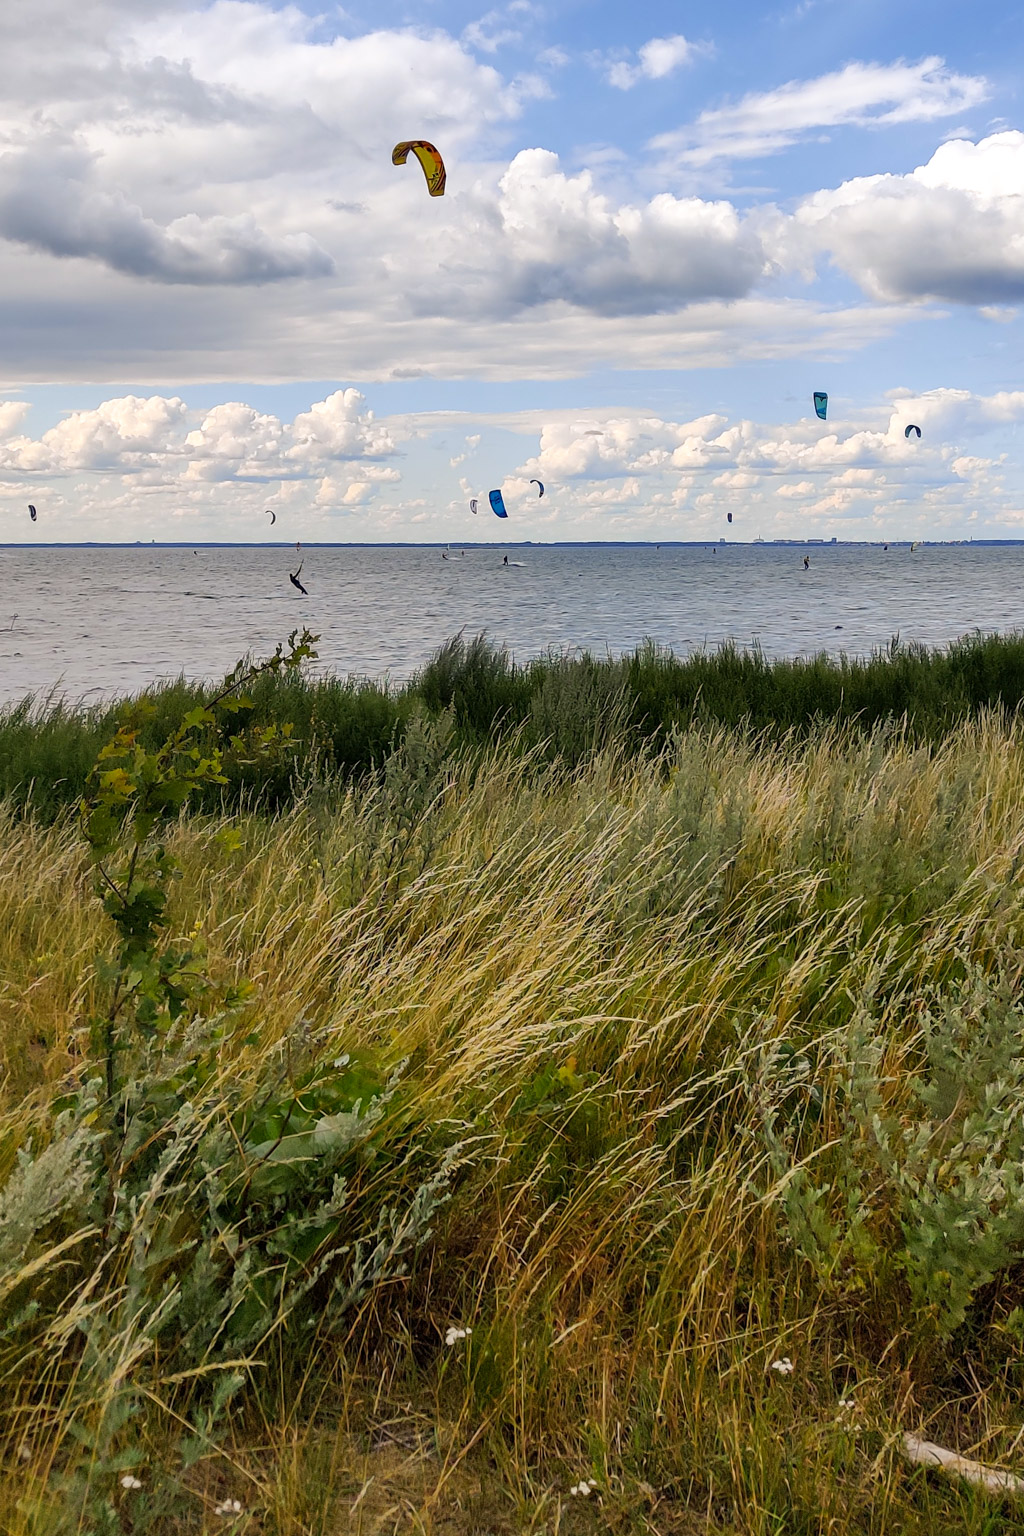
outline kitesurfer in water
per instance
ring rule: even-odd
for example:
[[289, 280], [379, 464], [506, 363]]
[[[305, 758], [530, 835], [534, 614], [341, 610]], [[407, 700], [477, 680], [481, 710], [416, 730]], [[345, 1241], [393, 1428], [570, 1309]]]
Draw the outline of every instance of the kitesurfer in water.
[[509, 563], [507, 553], [503, 558], [503, 566], [508, 566]]
[[289, 579], [291, 583], [298, 591], [304, 595], [308, 595], [307, 590], [298, 579], [301, 573], [302, 567], [301, 561], [298, 570], [294, 573], [289, 573]]
[[809, 569], [809, 556], [805, 555], [803, 559], [803, 567], [805, 571]]

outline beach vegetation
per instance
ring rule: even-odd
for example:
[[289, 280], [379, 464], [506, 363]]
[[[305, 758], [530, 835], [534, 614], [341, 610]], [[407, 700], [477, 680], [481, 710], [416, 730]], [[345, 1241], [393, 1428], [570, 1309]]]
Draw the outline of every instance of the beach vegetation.
[[[906, 715], [806, 720], [800, 729], [667, 711], [644, 747], [628, 670], [639, 666], [652, 699], [669, 664], [652, 651], [614, 666], [546, 662], [520, 697], [521, 672], [481, 645], [466, 664], [449, 654], [359, 775], [296, 771], [298, 724], [260, 716], [261, 689], [304, 689], [299, 665], [238, 672], [228, 728], [216, 685], [146, 738], [153, 718], [121, 709], [78, 810], [38, 816], [11, 799], [0, 822], [0, 1461], [0, 1527], [20, 1536], [67, 1532], [536, 1532], [1007, 1534], [1024, 1528], [1011, 1484], [946, 1476], [906, 1457], [906, 1433], [996, 1468], [1019, 1469], [1024, 1380], [1024, 723], [1001, 701], [916, 728]], [[290, 784], [279, 802], [216, 797], [247, 759]]]
[[[223, 754], [222, 780], [198, 787], [192, 801], [207, 811], [246, 807], [275, 812], [295, 801], [313, 779], [357, 780], [379, 771], [414, 719], [446, 717], [453, 751], [512, 744], [571, 765], [581, 761], [611, 734], [630, 754], [658, 755], [678, 731], [721, 726], [782, 738], [791, 733], [806, 736], [834, 723], [867, 734], [885, 722], [901, 722], [914, 741], [937, 742], [960, 723], [993, 709], [1017, 710], [1024, 701], [1024, 635], [970, 635], [935, 651], [894, 640], [870, 657], [769, 658], [758, 650], [727, 646], [679, 657], [648, 642], [623, 658], [554, 652], [521, 663], [483, 636], [452, 638], [405, 684], [337, 677], [312, 670], [262, 673], [251, 681], [252, 727], [291, 726], [294, 748], [271, 763], [230, 752], [231, 721], [210, 722], [203, 736], [204, 750]], [[52, 818], [80, 801], [97, 754], [119, 726], [124, 700], [79, 707], [58, 693], [16, 701], [0, 709], [0, 792], [13, 807], [29, 806], [37, 817]], [[155, 751], [204, 700], [206, 685], [179, 679], [147, 689], [135, 699], [141, 745]]]

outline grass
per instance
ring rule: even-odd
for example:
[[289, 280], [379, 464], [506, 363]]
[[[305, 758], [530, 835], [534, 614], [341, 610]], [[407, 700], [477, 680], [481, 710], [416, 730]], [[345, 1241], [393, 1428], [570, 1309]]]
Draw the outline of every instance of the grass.
[[[256, 723], [292, 722], [299, 745], [294, 759], [273, 773], [229, 756], [228, 783], [217, 801], [208, 795], [206, 810], [259, 804], [275, 810], [292, 803], [298, 788], [317, 775], [360, 777], [379, 768], [414, 716], [450, 718], [453, 748], [472, 749], [514, 740], [527, 749], [542, 745], [545, 757], [579, 763], [614, 729], [631, 752], [656, 753], [690, 726], [747, 728], [779, 737], [841, 723], [867, 732], [885, 721], [905, 721], [914, 739], [936, 742], [962, 721], [994, 707], [1016, 710], [1024, 699], [1024, 635], [967, 637], [940, 651], [894, 643], [872, 657], [770, 661], [760, 653], [729, 647], [680, 659], [649, 644], [621, 660], [551, 655], [520, 665], [482, 637], [450, 640], [406, 687], [393, 688], [363, 680], [281, 674], [260, 679], [253, 690]], [[79, 709], [54, 696], [26, 699], [0, 710], [0, 796], [49, 820], [79, 799], [93, 762], [127, 707], [125, 702]], [[180, 680], [146, 693], [142, 741], [158, 744], [202, 696], [201, 686]]]
[[[551, 762], [508, 701], [525, 676], [481, 650], [442, 657], [419, 684], [431, 711], [370, 779], [320, 776], [272, 818], [250, 812], [182, 818], [167, 834], [184, 872], [172, 898], [174, 932], [202, 932], [217, 984], [250, 979], [250, 1000], [227, 1020], [201, 1092], [167, 1069], [171, 1107], [226, 1130], [307, 1068], [351, 1058], [395, 1087], [349, 1175], [352, 1244], [438, 1178], [429, 1239], [381, 1271], [342, 1313], [315, 1312], [304, 1333], [284, 1319], [256, 1351], [189, 1353], [185, 1328], [168, 1324], [191, 1188], [129, 1201], [104, 1225], [81, 1170], [29, 1190], [12, 1172], [58, 1139], [54, 1106], [88, 1072], [85, 1021], [103, 989], [94, 959], [103, 931], [74, 825], [10, 813], [0, 827], [0, 1171], [9, 1182], [0, 1210], [1, 1528], [14, 1536], [69, 1531], [312, 1533], [790, 1533], [996, 1533], [1024, 1531], [1024, 1510], [904, 1464], [899, 1437], [907, 1429], [994, 1464], [1019, 1465], [1024, 1405], [1024, 1008], [1024, 724], [1002, 711], [978, 711], [968, 680], [1011, 661], [979, 642], [951, 656], [932, 709], [970, 715], [932, 740], [905, 722], [856, 727], [832, 720], [789, 735], [699, 723], [675, 733], [661, 754], [639, 753], [618, 681], [635, 667], [651, 699], [680, 666], [650, 653], [585, 677], [572, 751]], [[529, 706], [550, 724], [562, 673], [534, 672]], [[522, 724], [515, 739], [454, 751], [499, 718]], [[741, 679], [746, 661], [696, 661], [687, 676]], [[212, 1427], [214, 1385], [236, 1369], [242, 1384]], [[911, 658], [892, 666], [924, 688], [940, 663]]]

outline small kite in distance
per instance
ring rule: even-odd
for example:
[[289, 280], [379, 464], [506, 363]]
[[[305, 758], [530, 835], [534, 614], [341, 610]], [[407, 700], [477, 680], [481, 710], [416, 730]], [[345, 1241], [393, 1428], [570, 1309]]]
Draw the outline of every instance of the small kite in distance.
[[446, 182], [446, 172], [443, 160], [435, 146], [427, 141], [402, 141], [393, 149], [392, 160], [394, 165], [405, 165], [410, 151], [415, 155], [422, 167], [430, 195], [435, 198], [444, 195]]
[[818, 391], [813, 392], [813, 402], [815, 411], [818, 417], [822, 420], [826, 419], [827, 412], [828, 396], [826, 392]]
[[912, 432], [916, 433], [918, 439], [920, 439], [922, 435], [920, 427], [914, 424], [909, 424], [905, 430], [905, 438], [909, 438]]
[[531, 479], [530, 484], [537, 484], [539, 488], [539, 495], [538, 499], [543, 498], [545, 492], [545, 488], [543, 483], [536, 479]]
[[469, 506], [471, 511], [474, 515], [477, 514], [478, 502], [476, 498], [470, 500]]
[[492, 509], [498, 518], [507, 518], [508, 514], [503, 501], [502, 493], [500, 489], [489, 491], [489, 501]]
[[272, 526], [276, 523], [276, 515], [274, 511], [267, 509], [266, 514], [271, 518], [271, 522]]
[[28, 509], [30, 517], [34, 523], [37, 519], [37, 510], [35, 506], [29, 503]]
[[733, 519], [733, 515], [730, 511], [727, 515], [727, 522], [732, 525]]

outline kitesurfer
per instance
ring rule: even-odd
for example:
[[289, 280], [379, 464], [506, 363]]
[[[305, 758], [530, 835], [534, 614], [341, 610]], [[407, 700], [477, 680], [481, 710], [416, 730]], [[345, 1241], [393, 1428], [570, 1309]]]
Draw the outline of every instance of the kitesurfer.
[[302, 568], [302, 562], [295, 573], [289, 573], [289, 579], [291, 583], [298, 591], [304, 595], [308, 595], [307, 589], [302, 584], [299, 579]]

